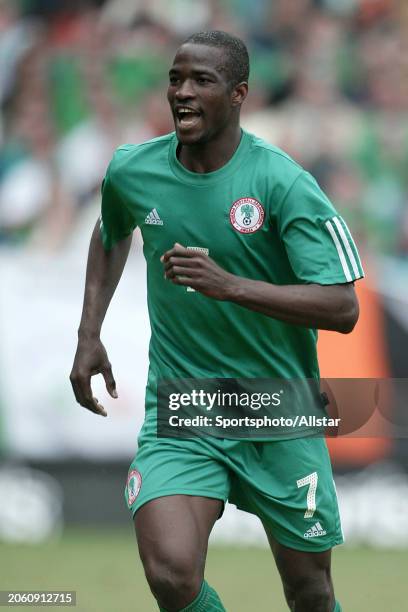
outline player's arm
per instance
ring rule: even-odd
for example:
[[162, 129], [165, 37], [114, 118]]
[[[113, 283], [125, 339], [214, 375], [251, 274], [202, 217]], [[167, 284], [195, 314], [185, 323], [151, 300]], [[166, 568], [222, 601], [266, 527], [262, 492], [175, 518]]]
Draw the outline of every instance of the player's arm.
[[335, 331], [342, 333], [350, 333], [357, 322], [359, 314], [359, 307], [353, 284], [321, 285], [316, 284], [280, 286], [258, 281], [236, 277], [228, 286], [226, 293], [228, 300], [250, 309], [291, 324], [318, 329], [323, 329]]
[[105, 250], [102, 242], [98, 220], [93, 232], [90, 244], [87, 265], [85, 289], [82, 314], [78, 334], [78, 344], [70, 379], [76, 399], [80, 405], [97, 414], [107, 416], [105, 409], [92, 394], [91, 383], [91, 376], [101, 373], [104, 378], [108, 392], [113, 398], [117, 397], [116, 386], [111, 367], [105, 348], [100, 339], [101, 327], [109, 305], [123, 271], [128, 255], [132, 238], [132, 234], [119, 241], [109, 250]]
[[291, 324], [319, 329], [324, 329], [347, 333], [351, 332], [357, 321], [359, 313], [358, 301], [352, 283], [325, 285], [314, 284], [276, 285], [265, 282], [242, 278], [227, 272], [206, 255], [186, 249], [177, 243], [172, 249], [164, 254], [162, 258], [166, 278], [175, 284], [189, 286], [214, 299], [233, 302], [249, 309]]

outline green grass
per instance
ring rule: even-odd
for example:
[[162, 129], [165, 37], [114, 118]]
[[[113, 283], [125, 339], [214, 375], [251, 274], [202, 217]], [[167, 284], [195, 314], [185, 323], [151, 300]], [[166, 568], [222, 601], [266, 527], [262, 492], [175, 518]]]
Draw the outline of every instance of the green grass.
[[[132, 530], [100, 530], [68, 530], [60, 541], [38, 546], [20, 546], [0, 544], [0, 589], [77, 590], [77, 612], [153, 612], [157, 610], [144, 579], [143, 571], [138, 558]], [[381, 551], [369, 549], [340, 547], [334, 552], [333, 571], [337, 595], [342, 604], [344, 612], [401, 612], [407, 609], [407, 586], [408, 550], [394, 551]], [[286, 612], [278, 575], [268, 550], [253, 548], [212, 547], [209, 552], [206, 577], [220, 594], [228, 612]], [[47, 608], [60, 611], [60, 607]]]

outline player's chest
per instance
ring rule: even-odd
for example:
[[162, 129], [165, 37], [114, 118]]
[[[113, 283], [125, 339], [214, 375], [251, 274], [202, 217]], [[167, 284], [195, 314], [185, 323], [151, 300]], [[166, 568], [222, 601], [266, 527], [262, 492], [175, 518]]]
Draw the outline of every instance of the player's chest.
[[255, 187], [224, 186], [216, 188], [176, 189], [168, 188], [164, 191], [154, 191], [149, 194], [145, 193], [142, 199], [138, 201], [138, 224], [142, 233], [145, 251], [152, 255], [156, 252], [163, 252], [171, 248], [176, 241], [184, 246], [204, 249], [219, 259], [238, 253], [244, 254], [248, 248], [256, 248], [270, 242], [274, 227], [265, 195]]

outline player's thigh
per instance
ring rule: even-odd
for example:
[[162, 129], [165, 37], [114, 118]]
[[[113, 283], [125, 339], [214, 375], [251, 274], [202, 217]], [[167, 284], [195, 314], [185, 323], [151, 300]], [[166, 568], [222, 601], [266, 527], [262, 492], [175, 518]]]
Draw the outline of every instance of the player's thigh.
[[188, 440], [157, 437], [154, 425], [146, 418], [139, 440], [138, 450], [129, 470], [125, 491], [125, 499], [134, 519], [140, 554], [146, 573], [153, 578], [171, 569], [174, 575], [201, 572], [204, 566], [208, 538], [214, 523], [221, 514], [230, 486], [229, 470], [224, 464], [223, 449], [217, 441], [212, 442], [201, 438]]
[[171, 495], [151, 500], [136, 511], [134, 518], [134, 522], [140, 555], [146, 571], [152, 573], [159, 573], [163, 570], [184, 573], [190, 573], [195, 576], [203, 577], [204, 568], [209, 536], [215, 522], [219, 517], [223, 508], [223, 501], [206, 497], [183, 495]]
[[265, 529], [274, 558], [283, 583], [286, 595], [289, 600], [295, 599], [295, 593], [307, 586], [308, 589], [315, 588], [322, 590], [327, 590], [332, 593], [333, 589], [331, 579], [331, 549], [319, 552], [307, 552], [290, 548], [279, 543], [270, 532], [266, 526]]

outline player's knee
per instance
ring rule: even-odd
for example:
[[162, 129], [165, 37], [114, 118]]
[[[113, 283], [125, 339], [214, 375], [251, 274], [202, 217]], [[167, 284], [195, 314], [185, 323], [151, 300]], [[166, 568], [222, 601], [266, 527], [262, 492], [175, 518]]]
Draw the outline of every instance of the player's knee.
[[179, 555], [175, 555], [160, 559], [152, 557], [145, 559], [144, 564], [145, 574], [151, 590], [154, 595], [159, 601], [163, 602], [167, 601], [177, 595], [185, 595], [187, 600], [192, 599], [199, 590], [203, 577], [201, 572], [193, 561], [187, 557], [183, 557]]
[[284, 585], [285, 593], [290, 609], [300, 610], [303, 612], [332, 612], [334, 604], [334, 599], [333, 590], [330, 578], [323, 574], [318, 577], [303, 577]]
[[300, 583], [295, 591], [292, 590], [292, 594], [295, 604], [295, 610], [299, 609], [303, 612], [332, 612], [334, 604], [333, 588], [330, 582], [326, 580], [307, 580]]

